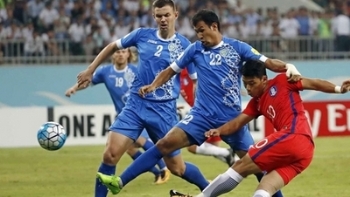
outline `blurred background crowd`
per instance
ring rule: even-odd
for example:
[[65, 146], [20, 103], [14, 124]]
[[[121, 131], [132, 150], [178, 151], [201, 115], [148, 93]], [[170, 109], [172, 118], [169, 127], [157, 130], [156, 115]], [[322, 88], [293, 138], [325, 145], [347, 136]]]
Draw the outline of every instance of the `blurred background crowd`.
[[[123, 36], [138, 27], [157, 27], [152, 17], [152, 0], [0, 0], [0, 57], [35, 56], [92, 56], [97, 54], [106, 44]], [[316, 11], [303, 6], [292, 8], [284, 12], [280, 11], [278, 7], [260, 8], [255, 8], [245, 5], [244, 0], [175, 0], [180, 14], [177, 23], [177, 31], [187, 37], [192, 41], [196, 40], [195, 34], [190, 23], [191, 16], [198, 10], [204, 8], [216, 11], [221, 19], [222, 33], [227, 36], [247, 41], [260, 51], [273, 53], [288, 51], [293, 58], [293, 52], [312, 52], [335, 51], [346, 52], [350, 51], [350, 20], [348, 15], [350, 11], [350, 1], [344, 0], [313, 0], [323, 9]]]

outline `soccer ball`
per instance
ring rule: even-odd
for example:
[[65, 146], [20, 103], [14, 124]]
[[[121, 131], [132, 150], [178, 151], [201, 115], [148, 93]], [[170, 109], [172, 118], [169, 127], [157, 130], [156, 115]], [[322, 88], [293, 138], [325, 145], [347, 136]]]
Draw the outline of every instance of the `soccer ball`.
[[60, 149], [64, 144], [66, 140], [67, 136], [64, 128], [59, 123], [53, 122], [45, 122], [38, 131], [37, 134], [37, 139], [41, 147], [47, 150], [52, 151]]

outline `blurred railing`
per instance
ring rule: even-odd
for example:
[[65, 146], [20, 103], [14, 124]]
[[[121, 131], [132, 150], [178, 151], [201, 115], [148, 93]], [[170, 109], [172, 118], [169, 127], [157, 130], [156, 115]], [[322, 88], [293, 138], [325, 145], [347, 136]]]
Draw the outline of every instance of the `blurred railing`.
[[[44, 43], [44, 48], [42, 52], [33, 54], [26, 52], [25, 48], [26, 42], [23, 40], [0, 40], [0, 64], [6, 65], [47, 64], [90, 63], [101, 49], [102, 48], [94, 48], [94, 44], [88, 43], [74, 43], [68, 40], [50, 40], [49, 43]], [[279, 37], [271, 37], [267, 38], [259, 37], [253, 37], [255, 38], [241, 39], [251, 45], [260, 52], [270, 58], [277, 58], [285, 60], [304, 60], [327, 59], [350, 59], [350, 50], [346, 49], [339, 49], [339, 44], [343, 46], [350, 46], [350, 43], [339, 43], [339, 40], [331, 38], [332, 39], [322, 39], [315, 37], [299, 37], [295, 39], [286, 39]], [[346, 38], [343, 42], [348, 42]]]

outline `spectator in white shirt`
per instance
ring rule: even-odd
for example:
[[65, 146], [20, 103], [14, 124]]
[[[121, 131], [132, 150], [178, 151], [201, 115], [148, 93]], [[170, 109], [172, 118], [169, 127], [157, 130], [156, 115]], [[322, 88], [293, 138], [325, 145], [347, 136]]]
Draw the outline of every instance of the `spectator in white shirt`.
[[33, 1], [28, 1], [27, 6], [28, 13], [32, 20], [34, 24], [36, 24], [38, 19], [39, 15], [43, 9], [44, 8], [44, 4], [42, 0], [31, 0]]
[[25, 40], [24, 47], [24, 51], [26, 56], [43, 56], [44, 54], [44, 42], [42, 38], [41, 37], [38, 32], [34, 31], [32, 37], [27, 37]]
[[123, 7], [129, 12], [134, 11], [138, 11], [140, 7], [140, 3], [139, 0], [125, 0], [127, 1], [123, 1]]
[[269, 38], [272, 34], [273, 30], [272, 23], [271, 25], [268, 19], [262, 21], [261, 33], [264, 38]]
[[75, 55], [81, 55], [83, 54], [82, 41], [83, 41], [86, 34], [85, 35], [85, 30], [83, 24], [83, 19], [81, 16], [78, 20], [69, 27], [68, 33], [70, 37], [71, 42], [70, 43], [70, 49], [72, 54]]
[[25, 25], [25, 26], [22, 30], [22, 34], [24, 38], [28, 37], [32, 37], [33, 35], [34, 30], [34, 26], [33, 23], [29, 23]]
[[286, 16], [286, 17], [281, 18], [279, 26], [281, 35], [281, 37], [290, 39], [294, 39], [297, 38], [300, 26], [297, 20], [293, 17], [293, 13], [290, 11], [289, 10]]
[[122, 37], [126, 35], [130, 32], [130, 26], [129, 24], [125, 24], [123, 19], [119, 18], [115, 27], [115, 32], [116, 36], [121, 38]]
[[293, 12], [291, 11], [290, 10], [287, 14], [287, 16], [282, 18], [279, 25], [280, 33], [281, 37], [287, 39], [287, 41], [286, 41], [288, 50], [295, 52], [299, 51], [300, 45], [299, 41], [297, 40], [296, 40], [299, 34], [300, 25], [298, 21], [293, 17]]
[[[335, 21], [334, 19], [332, 30], [336, 38], [335, 41], [335, 47], [336, 51], [344, 52], [345, 51], [350, 51], [350, 20], [348, 16], [343, 12], [339, 12], [335, 18]], [[346, 11], [345, 8], [344, 11]]]
[[20, 25], [18, 23], [14, 22], [10, 25], [11, 26], [6, 28], [6, 33], [7, 39], [11, 40], [20, 41], [23, 37], [22, 31]]
[[45, 29], [49, 29], [53, 27], [53, 22], [59, 18], [59, 14], [57, 10], [53, 8], [51, 3], [50, 1], [45, 3], [45, 7], [41, 12], [39, 16], [39, 19], [41, 24]]

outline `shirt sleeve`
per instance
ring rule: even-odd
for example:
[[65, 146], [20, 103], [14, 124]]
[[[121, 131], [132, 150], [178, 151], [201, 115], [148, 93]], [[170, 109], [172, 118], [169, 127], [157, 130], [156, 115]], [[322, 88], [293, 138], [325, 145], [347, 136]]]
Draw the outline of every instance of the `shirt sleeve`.
[[[192, 59], [195, 53], [195, 43], [190, 45], [185, 49], [185, 50], [177, 59], [177, 60], [170, 65], [173, 70], [178, 73], [182, 71], [181, 70], [187, 67], [191, 64], [192, 64]], [[191, 76], [190, 70], [187, 71], [190, 73]]]
[[240, 41], [239, 44], [239, 52], [241, 56], [243, 61], [252, 60], [259, 60], [265, 63], [268, 58], [267, 57], [263, 55], [258, 51], [254, 48], [248, 44]]
[[277, 83], [284, 84], [285, 84], [285, 85], [289, 90], [294, 91], [302, 91], [303, 89], [302, 83], [300, 79], [299, 81], [293, 83], [289, 82], [288, 81], [287, 76], [284, 74], [280, 74], [276, 76], [277, 80]]
[[101, 83], [105, 82], [104, 81], [103, 72], [104, 69], [105, 71], [105, 66], [103, 66], [99, 68], [94, 72], [91, 83], [94, 85]]
[[197, 78], [197, 73], [195, 69], [195, 67], [193, 63], [190, 63], [187, 67], [188, 73], [190, 77], [192, 80], [196, 80]]
[[257, 118], [262, 114], [258, 111], [257, 101], [253, 98], [249, 101], [249, 102], [245, 109], [244, 108], [243, 113], [249, 116], [251, 116]]
[[115, 41], [116, 44], [119, 49], [122, 49], [134, 46], [136, 46], [137, 42], [142, 34], [142, 28], [140, 28], [133, 30], [133, 31], [126, 35], [122, 38]]

